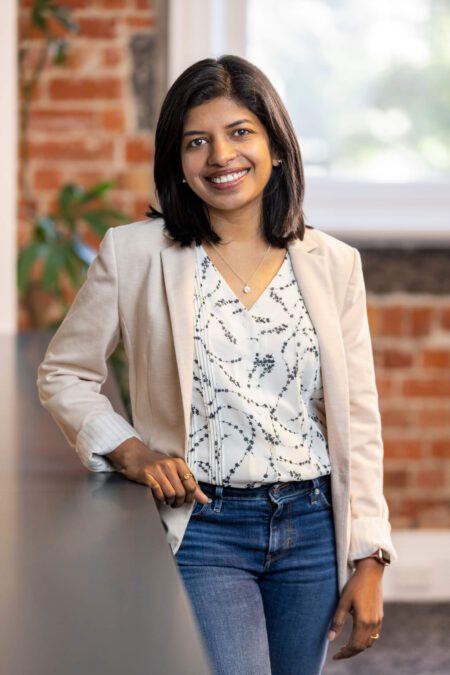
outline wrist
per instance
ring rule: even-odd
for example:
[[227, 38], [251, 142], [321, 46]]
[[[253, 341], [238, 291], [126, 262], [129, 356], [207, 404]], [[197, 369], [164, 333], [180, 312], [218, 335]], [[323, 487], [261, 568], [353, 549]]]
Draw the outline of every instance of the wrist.
[[136, 437], [132, 437], [127, 439], [118, 446], [111, 452], [105, 455], [105, 458], [112, 464], [113, 468], [119, 471], [125, 469], [129, 462], [131, 457], [135, 457], [137, 453], [143, 450], [147, 453], [151, 453], [148, 447]]

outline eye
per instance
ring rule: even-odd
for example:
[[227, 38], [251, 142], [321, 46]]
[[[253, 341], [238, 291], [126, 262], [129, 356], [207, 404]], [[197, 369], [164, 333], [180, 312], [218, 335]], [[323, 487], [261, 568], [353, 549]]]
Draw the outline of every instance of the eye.
[[207, 139], [201, 138], [195, 138], [187, 144], [188, 149], [189, 148], [200, 147], [200, 143], [198, 144], [197, 145], [197, 141], [204, 141]]
[[[248, 134], [253, 133], [249, 130], [244, 128], [238, 128], [240, 129], [236, 129], [235, 132], [236, 134], [237, 132], [239, 136], [244, 136]], [[238, 133], [239, 132], [245, 132], [243, 133]]]

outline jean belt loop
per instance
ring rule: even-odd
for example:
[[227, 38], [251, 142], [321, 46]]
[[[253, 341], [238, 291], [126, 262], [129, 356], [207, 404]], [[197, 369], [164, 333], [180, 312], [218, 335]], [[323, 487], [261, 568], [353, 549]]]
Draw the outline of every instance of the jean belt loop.
[[320, 483], [319, 478], [313, 478], [312, 480], [311, 495], [311, 504], [313, 504], [317, 503], [320, 493]]
[[219, 485], [215, 486], [214, 507], [214, 511], [219, 512], [220, 512], [222, 504], [223, 486]]

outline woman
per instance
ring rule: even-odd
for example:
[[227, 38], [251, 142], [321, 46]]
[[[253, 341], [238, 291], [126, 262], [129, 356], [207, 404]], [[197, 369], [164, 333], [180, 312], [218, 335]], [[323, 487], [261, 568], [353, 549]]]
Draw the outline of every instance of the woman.
[[[351, 638], [334, 658], [347, 658], [365, 650], [379, 638], [382, 619], [382, 576], [385, 564], [397, 557], [391, 541], [387, 505], [382, 492], [382, 439], [360, 254], [356, 249], [305, 224], [303, 212], [304, 178], [299, 147], [286, 109], [268, 79], [251, 63], [234, 55], [197, 62], [178, 77], [164, 100], [156, 132], [154, 174], [161, 211], [151, 208], [149, 220], [110, 229], [67, 316], [51, 342], [37, 376], [40, 398], [91, 471], [116, 471], [152, 489], [167, 536], [197, 616], [215, 673], [317, 674], [322, 670], [329, 640], [339, 633], [349, 611], [354, 619]], [[116, 413], [99, 390], [106, 376], [106, 360], [122, 337], [128, 357], [133, 426]]]

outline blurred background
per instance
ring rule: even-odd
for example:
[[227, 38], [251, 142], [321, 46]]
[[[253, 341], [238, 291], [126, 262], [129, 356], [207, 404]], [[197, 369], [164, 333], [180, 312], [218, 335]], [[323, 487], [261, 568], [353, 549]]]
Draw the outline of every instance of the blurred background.
[[[269, 76], [283, 98], [298, 134], [306, 176], [305, 212], [308, 223], [358, 247], [362, 253], [382, 419], [385, 454], [385, 492], [399, 560], [384, 576], [385, 598], [392, 603], [391, 665], [398, 651], [409, 652], [412, 666], [396, 672], [450, 672], [450, 660], [422, 661], [410, 650], [423, 642], [435, 616], [433, 650], [441, 644], [438, 631], [449, 625], [450, 574], [450, 0], [215, 0], [3, 0], [0, 30], [1, 97], [0, 162], [1, 225], [0, 230], [0, 334], [10, 335], [56, 329], [65, 314], [108, 227], [142, 218], [150, 200], [156, 205], [152, 175], [153, 137], [160, 104], [168, 87], [186, 66], [204, 57], [234, 52], [251, 60]], [[120, 347], [112, 357], [124, 404], [128, 409], [126, 363]], [[351, 661], [331, 664], [329, 672], [359, 672]], [[402, 627], [396, 644], [393, 630]], [[414, 622], [408, 603], [415, 603]]]

